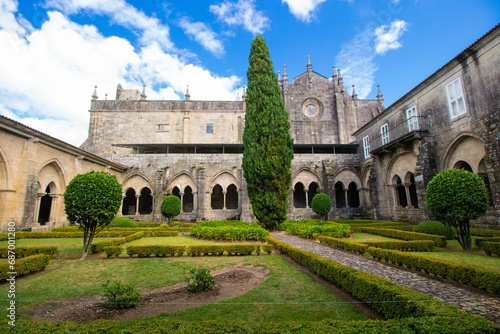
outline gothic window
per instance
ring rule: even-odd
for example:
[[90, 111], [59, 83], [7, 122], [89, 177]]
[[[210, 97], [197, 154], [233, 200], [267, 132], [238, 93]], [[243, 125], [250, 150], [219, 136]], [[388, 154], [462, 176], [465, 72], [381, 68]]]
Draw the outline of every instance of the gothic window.
[[136, 199], [136, 193], [134, 189], [130, 188], [126, 191], [125, 197], [123, 200], [122, 211], [122, 215], [135, 215], [136, 209], [137, 200]]
[[409, 132], [416, 131], [419, 129], [418, 122], [416, 106], [414, 106], [407, 110], [406, 111], [406, 117], [408, 126], [408, 130]]
[[181, 198], [180, 191], [179, 187], [175, 186], [172, 190], [172, 195], [177, 196], [180, 200]]
[[449, 109], [450, 115], [452, 119], [466, 113], [466, 108], [464, 99], [462, 89], [460, 78], [458, 78], [453, 81], [450, 84], [446, 85], [446, 90]]
[[226, 196], [226, 208], [229, 209], [237, 209], [238, 207], [238, 196], [237, 187], [233, 184], [232, 184], [228, 186]]
[[359, 194], [356, 183], [355, 182], [351, 182], [348, 186], [347, 196], [348, 202], [348, 207], [356, 208], [360, 206]]
[[294, 188], [293, 197], [294, 207], [297, 208], [305, 208], [306, 206], [306, 198], [304, 185], [300, 182], [297, 182]]
[[319, 187], [317, 183], [315, 182], [311, 182], [310, 186], [309, 184], [308, 199], [308, 207], [312, 207], [312, 200], [314, 197], [318, 192]]
[[139, 199], [139, 214], [151, 214], [152, 212], [153, 199], [151, 195], [151, 191], [148, 187], [144, 187], [141, 191]]
[[340, 181], [335, 184], [335, 188], [336, 206], [338, 208], [345, 208], [346, 206], [346, 199], [345, 197], [344, 184]]
[[192, 189], [190, 186], [186, 186], [184, 190], [182, 207], [182, 211], [185, 212], [192, 212], [194, 208], [194, 198], [193, 194]]
[[213, 188], [211, 196], [211, 207], [213, 210], [217, 210], [225, 208], [224, 207], [224, 196], [222, 187], [218, 184], [213, 187]]
[[363, 139], [363, 143], [364, 157], [367, 158], [370, 156], [369, 136], [365, 136]]
[[473, 172], [472, 168], [469, 163], [468, 163], [464, 161], [460, 160], [461, 161], [456, 162], [453, 168], [456, 169], [463, 169], [472, 173]]
[[389, 143], [389, 130], [387, 122], [386, 124], [382, 125], [380, 129], [382, 144], [383, 145]]

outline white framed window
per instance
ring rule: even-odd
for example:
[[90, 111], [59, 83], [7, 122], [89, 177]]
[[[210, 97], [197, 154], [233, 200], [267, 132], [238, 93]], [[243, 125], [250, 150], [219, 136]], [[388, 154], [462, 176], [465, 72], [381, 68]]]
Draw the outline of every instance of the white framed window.
[[369, 136], [365, 136], [363, 139], [363, 143], [364, 157], [367, 158], [370, 156]]
[[212, 123], [206, 123], [206, 133], [214, 133], [214, 124]]
[[383, 145], [389, 143], [389, 128], [387, 123], [383, 125], [382, 125], [380, 129], [382, 144]]
[[446, 86], [446, 90], [449, 109], [450, 115], [452, 119], [466, 113], [466, 109], [460, 78], [457, 78]]
[[168, 124], [157, 124], [157, 131], [168, 131]]
[[418, 121], [417, 112], [416, 106], [414, 106], [407, 110], [406, 111], [406, 116], [408, 127], [409, 132], [416, 131], [419, 129]]

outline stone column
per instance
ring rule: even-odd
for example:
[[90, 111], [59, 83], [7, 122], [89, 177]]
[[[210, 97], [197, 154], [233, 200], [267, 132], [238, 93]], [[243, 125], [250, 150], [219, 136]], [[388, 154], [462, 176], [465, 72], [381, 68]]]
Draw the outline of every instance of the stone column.
[[193, 211], [191, 212], [197, 212], [198, 198], [198, 192], [193, 192]]
[[344, 192], [345, 208], [349, 208], [350, 207], [348, 201], [348, 188], [347, 190], [345, 187]]
[[403, 183], [404, 189], [405, 187], [405, 191], [407, 202], [407, 208], [410, 208], [411, 204], [410, 189], [410, 183]]
[[198, 172], [198, 182], [197, 186], [198, 192], [198, 204], [196, 216], [196, 220], [201, 220], [205, 218], [206, 216], [205, 212], [206, 208], [205, 209], [206, 203], [205, 204], [206, 190], [206, 171], [204, 168], [200, 168]]
[[135, 195], [136, 199], [136, 208], [135, 215], [139, 215], [139, 199], [141, 195], [139, 194], [137, 194]]
[[307, 188], [305, 189], [304, 190], [305, 194], [306, 208], [309, 208], [308, 197], [308, 193], [309, 189]]
[[223, 210], [224, 210], [228, 209], [226, 207], [227, 191], [228, 190], [224, 190], [223, 193], [223, 199], [224, 197], [223, 204]]
[[182, 192], [180, 192], [181, 209], [181, 213], [185, 212], [184, 211], [183, 198], [184, 193]]
[[53, 194], [55, 195], [49, 195], [51, 198], [51, 206], [49, 218], [49, 223], [52, 219], [55, 223], [57, 223], [58, 213], [58, 201], [59, 195], [57, 194]]

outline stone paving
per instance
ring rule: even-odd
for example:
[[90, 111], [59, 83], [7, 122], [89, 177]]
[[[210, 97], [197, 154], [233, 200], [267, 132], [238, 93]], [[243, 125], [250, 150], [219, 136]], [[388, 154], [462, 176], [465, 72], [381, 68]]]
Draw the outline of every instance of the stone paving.
[[419, 273], [397, 268], [363, 256], [352, 253], [339, 250], [319, 243], [283, 233], [271, 235], [276, 239], [297, 248], [312, 252], [350, 267], [384, 278], [397, 284], [455, 306], [469, 313], [479, 315], [495, 323], [500, 324], [500, 296], [481, 292], [480, 290], [472, 289], [441, 281]]

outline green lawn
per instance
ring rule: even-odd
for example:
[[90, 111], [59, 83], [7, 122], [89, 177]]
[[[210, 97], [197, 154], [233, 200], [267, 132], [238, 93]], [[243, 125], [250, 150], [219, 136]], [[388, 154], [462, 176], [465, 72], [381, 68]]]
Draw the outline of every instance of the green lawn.
[[[243, 257], [156, 258], [146, 259], [131, 258], [127, 259], [93, 260], [80, 261], [58, 260], [51, 261], [54, 269], [38, 275], [19, 280], [16, 285], [17, 306], [21, 316], [26, 315], [30, 309], [45, 301], [79, 296], [103, 294], [102, 284], [108, 280], [118, 280], [141, 289], [151, 289], [174, 284], [183, 281], [189, 268], [200, 267], [214, 269], [225, 266], [244, 265], [265, 266], [270, 272], [270, 277], [257, 288], [241, 296], [219, 304], [209, 305], [161, 316], [167, 318], [184, 319], [190, 321], [210, 320], [223, 318], [252, 321], [277, 321], [286, 320], [309, 321], [325, 319], [340, 319], [344, 320], [367, 319], [364, 315], [350, 304], [342, 304], [343, 300], [336, 296], [328, 289], [305, 274], [297, 270], [283, 258], [276, 256], [251, 256]], [[9, 286], [5, 285], [0, 288], [0, 294], [6, 295]], [[1, 300], [0, 307], [5, 308], [7, 301]], [[243, 303], [236, 306], [230, 303]]]
[[[221, 245], [228, 244], [228, 242], [217, 242], [209, 240], [202, 239], [198, 239], [187, 237], [179, 236], [177, 237], [149, 237], [138, 239], [126, 244], [127, 245], [204, 245], [208, 244]], [[255, 241], [245, 241], [241, 243], [260, 243]]]
[[[83, 238], [44, 238], [36, 239], [27, 238], [16, 240], [16, 247], [27, 246], [57, 246], [59, 249], [59, 253], [58, 258], [77, 258], [81, 257], [83, 248]], [[0, 246], [7, 246], [9, 242], [5, 241], [0, 241]], [[94, 238], [94, 242], [102, 240], [111, 239], [109, 238]]]

